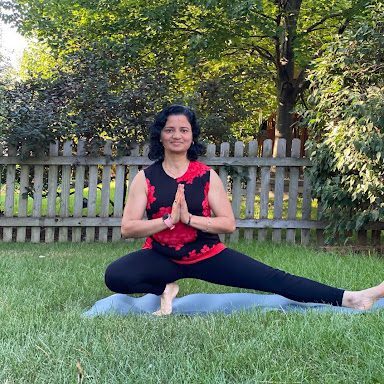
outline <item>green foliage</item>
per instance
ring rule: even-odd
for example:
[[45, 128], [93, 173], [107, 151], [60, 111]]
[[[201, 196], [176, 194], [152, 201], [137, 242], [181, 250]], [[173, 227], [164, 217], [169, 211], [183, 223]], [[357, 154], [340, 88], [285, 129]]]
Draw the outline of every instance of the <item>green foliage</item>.
[[35, 43], [29, 42], [28, 46], [25, 50], [21, 62], [21, 66], [18, 74], [21, 80], [28, 80], [32, 78], [37, 78], [48, 79], [54, 77], [57, 72], [58, 68], [62, 67], [64, 63], [53, 57], [51, 49], [43, 43]]
[[323, 218], [329, 221], [328, 232], [328, 241], [338, 233], [346, 237], [349, 230], [359, 230], [368, 222], [384, 221], [384, 67], [383, 63], [384, 51], [384, 4], [378, 1], [372, 1], [363, 18], [359, 20], [354, 31], [349, 32], [327, 47], [324, 56], [315, 62], [315, 66], [309, 77], [312, 91], [311, 98], [312, 107], [306, 115], [313, 138], [308, 147], [313, 165], [310, 171], [315, 197], [319, 198], [324, 208]]
[[155, 70], [111, 67], [106, 59], [108, 52], [86, 50], [75, 53], [70, 62], [71, 66], [67, 65], [66, 71], [56, 71], [55, 77], [45, 78], [41, 76], [33, 77], [15, 84], [3, 92], [3, 105], [7, 107], [3, 109], [0, 118], [3, 123], [0, 138], [11, 144], [22, 145], [24, 155], [36, 154], [54, 140], [81, 137], [85, 139], [91, 152], [100, 146], [102, 140], [111, 139], [118, 143], [118, 148], [126, 154], [132, 142], [141, 142], [149, 125], [148, 119], [156, 108], [155, 99], [164, 102], [167, 98], [167, 79]]
[[22, 145], [24, 150], [23, 155], [27, 155], [33, 148], [38, 152], [47, 144], [63, 133], [68, 125], [62, 118], [65, 107], [65, 101], [60, 93], [61, 87], [61, 83], [55, 83], [51, 86], [45, 81], [32, 81], [15, 83], [13, 87], [7, 88], [3, 85], [2, 105], [1, 116], [2, 130], [0, 133], [0, 140], [8, 143], [12, 145]]
[[202, 123], [202, 133], [209, 141], [252, 139], [259, 129], [260, 114], [267, 116], [279, 109], [277, 129], [289, 140], [291, 108], [298, 101], [305, 86], [305, 72], [309, 62], [324, 42], [333, 40], [336, 32], [343, 30], [364, 5], [365, 0], [329, 0], [297, 2], [289, 1], [282, 2], [238, 0], [234, 1], [220, 0], [161, 0], [156, 2], [124, 0], [115, 1], [95, 0], [49, 0], [4, 0], [0, 6], [0, 18], [16, 25], [23, 34], [37, 39], [38, 43], [25, 55], [21, 74], [23, 79], [55, 79], [63, 75], [75, 78], [75, 98], [71, 99], [68, 118], [73, 124], [67, 128], [77, 135], [85, 134], [100, 138], [116, 137], [119, 141], [124, 132], [130, 139], [141, 140], [148, 128], [144, 122], [164, 105], [175, 102], [189, 104], [198, 110]]

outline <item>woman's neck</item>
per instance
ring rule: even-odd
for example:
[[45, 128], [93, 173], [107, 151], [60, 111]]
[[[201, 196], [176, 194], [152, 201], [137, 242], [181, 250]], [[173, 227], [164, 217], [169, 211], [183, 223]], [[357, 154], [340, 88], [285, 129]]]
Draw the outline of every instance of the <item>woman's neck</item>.
[[165, 171], [168, 174], [172, 177], [179, 177], [184, 174], [187, 170], [190, 162], [186, 156], [166, 156], [164, 159], [162, 164]]
[[182, 169], [189, 165], [189, 161], [187, 157], [184, 155], [168, 155], [164, 157], [163, 164], [164, 165], [169, 168], [175, 169]]

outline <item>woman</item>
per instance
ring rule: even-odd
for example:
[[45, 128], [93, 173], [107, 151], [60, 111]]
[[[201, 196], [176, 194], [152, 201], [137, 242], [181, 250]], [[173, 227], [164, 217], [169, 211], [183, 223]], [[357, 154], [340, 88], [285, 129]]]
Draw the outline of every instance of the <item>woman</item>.
[[[358, 309], [369, 309], [377, 299], [384, 296], [384, 282], [375, 287], [360, 291], [346, 291], [319, 283], [305, 278], [292, 275], [271, 267], [227, 247], [219, 240], [218, 233], [232, 233], [235, 229], [235, 218], [225, 190], [216, 172], [204, 164], [197, 161], [198, 156], [202, 153], [203, 147], [198, 141], [200, 131], [194, 112], [185, 106], [173, 105], [165, 109], [157, 115], [150, 131], [150, 143], [149, 158], [157, 162], [138, 173], [131, 184], [123, 215], [121, 228], [123, 237], [147, 238], [141, 250], [129, 254], [117, 260], [107, 267], [105, 278], [106, 284], [112, 291], [122, 293], [152, 293], [161, 296], [161, 306], [155, 315], [169, 315], [172, 311], [172, 302], [178, 292], [179, 288], [175, 281], [182, 278], [195, 278], [218, 284], [275, 293], [300, 302], [318, 302]], [[145, 210], [149, 220], [142, 220]]]

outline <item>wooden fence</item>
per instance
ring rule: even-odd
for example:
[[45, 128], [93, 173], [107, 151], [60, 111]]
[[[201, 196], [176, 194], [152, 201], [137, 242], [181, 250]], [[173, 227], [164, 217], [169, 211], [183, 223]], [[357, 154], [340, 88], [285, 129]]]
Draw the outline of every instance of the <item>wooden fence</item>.
[[[134, 148], [129, 156], [114, 158], [114, 145], [108, 141], [103, 149], [104, 155], [97, 157], [85, 156], [84, 141], [51, 144], [45, 158], [30, 158], [22, 162], [15, 147], [0, 148], [0, 170], [5, 176], [5, 184], [0, 186], [0, 242], [44, 242], [117, 241], [121, 239], [120, 226], [126, 192], [132, 179], [142, 167], [148, 166], [151, 162], [147, 157], [148, 147]], [[285, 141], [280, 139], [277, 157], [272, 157], [272, 140], [265, 140], [260, 146], [256, 140], [245, 145], [237, 141], [232, 149], [229, 143], [222, 143], [218, 148], [213, 144], [208, 145], [206, 155], [201, 160], [216, 169], [232, 200], [232, 205], [237, 221], [237, 230], [225, 239], [236, 243], [239, 239], [282, 242], [309, 244], [313, 242], [322, 243], [324, 223], [317, 220], [319, 209], [311, 198], [311, 186], [302, 168], [311, 166], [309, 159], [300, 157], [300, 139], [293, 139], [291, 157], [285, 157]], [[379, 244], [383, 226], [379, 224], [360, 232], [356, 238], [361, 244]]]

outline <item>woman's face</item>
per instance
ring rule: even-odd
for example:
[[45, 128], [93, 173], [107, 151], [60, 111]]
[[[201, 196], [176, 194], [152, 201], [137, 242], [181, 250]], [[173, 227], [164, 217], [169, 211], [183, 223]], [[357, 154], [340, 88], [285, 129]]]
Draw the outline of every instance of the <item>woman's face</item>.
[[161, 132], [160, 138], [162, 143], [164, 147], [165, 152], [174, 153], [186, 153], [190, 147], [193, 141], [192, 128], [186, 116], [181, 114], [182, 115], [169, 115], [164, 127]]

